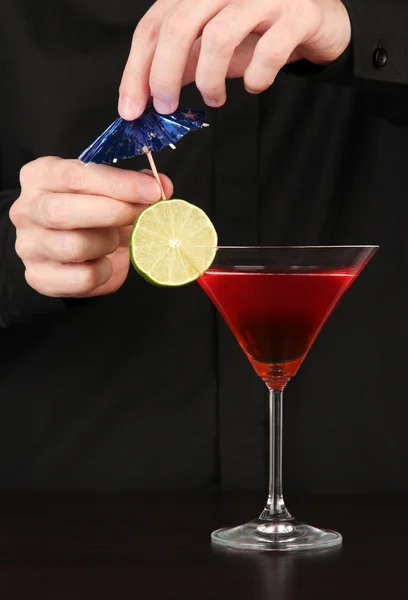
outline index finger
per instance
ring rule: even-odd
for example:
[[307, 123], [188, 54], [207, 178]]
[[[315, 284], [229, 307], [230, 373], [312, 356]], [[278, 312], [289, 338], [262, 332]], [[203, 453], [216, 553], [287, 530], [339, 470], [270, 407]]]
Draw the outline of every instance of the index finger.
[[170, 11], [163, 23], [152, 63], [150, 75], [150, 88], [156, 110], [160, 113], [169, 114], [175, 111], [179, 103], [179, 98], [183, 77], [191, 50], [206, 24], [224, 8], [228, 0], [182, 0], [179, 5]]
[[[153, 202], [161, 198], [161, 190], [155, 179], [144, 173], [121, 169], [107, 165], [90, 164], [86, 166], [79, 160], [62, 159], [54, 157], [46, 157], [32, 162], [22, 172], [22, 185], [25, 179], [30, 184], [41, 190], [49, 192], [57, 192], [78, 193], [105, 196], [119, 200], [134, 203]], [[171, 182], [162, 176], [163, 182], [168, 191], [171, 186]]]
[[128, 121], [138, 118], [143, 112], [150, 97], [149, 78], [150, 70], [161, 26], [165, 17], [172, 8], [178, 4], [180, 0], [157, 0], [140, 21], [134, 33], [130, 53], [123, 74], [119, 90], [119, 98], [118, 111], [121, 117]]

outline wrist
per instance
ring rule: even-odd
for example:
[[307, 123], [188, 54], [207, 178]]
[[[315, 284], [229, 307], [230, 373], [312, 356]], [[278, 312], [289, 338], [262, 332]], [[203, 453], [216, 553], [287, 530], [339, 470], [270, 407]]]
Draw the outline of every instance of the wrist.
[[333, 3], [336, 4], [336, 8], [334, 12], [334, 21], [338, 26], [339, 35], [338, 40], [337, 56], [335, 56], [334, 60], [340, 57], [346, 50], [349, 46], [351, 42], [352, 32], [350, 16], [346, 7], [342, 0], [337, 0]]
[[305, 46], [304, 58], [316, 64], [324, 66], [328, 65], [337, 60], [346, 50], [350, 46], [352, 32], [349, 14], [344, 3], [340, 0], [317, 0], [323, 15], [321, 24], [318, 30], [312, 38], [310, 38]]

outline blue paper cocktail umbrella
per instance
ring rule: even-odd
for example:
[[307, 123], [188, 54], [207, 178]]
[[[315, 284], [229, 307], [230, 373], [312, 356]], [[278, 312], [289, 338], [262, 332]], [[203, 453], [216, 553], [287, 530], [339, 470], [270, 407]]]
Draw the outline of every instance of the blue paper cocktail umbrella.
[[175, 150], [175, 144], [191, 131], [196, 131], [208, 126], [205, 122], [205, 110], [179, 109], [170, 115], [164, 115], [157, 113], [153, 106], [148, 106], [143, 114], [138, 118], [132, 121], [127, 121], [121, 118], [115, 120], [78, 158], [84, 163], [115, 164], [120, 160], [132, 158], [137, 155], [146, 154], [148, 158], [153, 172], [162, 190], [162, 197], [165, 198], [156, 167], [151, 152], [159, 151], [168, 146]]

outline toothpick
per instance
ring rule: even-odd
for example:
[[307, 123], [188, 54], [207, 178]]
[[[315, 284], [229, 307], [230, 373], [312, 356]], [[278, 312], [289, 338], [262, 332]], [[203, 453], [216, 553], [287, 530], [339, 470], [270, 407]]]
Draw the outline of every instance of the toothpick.
[[143, 150], [145, 153], [148, 159], [153, 173], [155, 178], [157, 181], [160, 187], [162, 196], [162, 200], [166, 200], [166, 198], [162, 184], [152, 155], [148, 148], [144, 146]]

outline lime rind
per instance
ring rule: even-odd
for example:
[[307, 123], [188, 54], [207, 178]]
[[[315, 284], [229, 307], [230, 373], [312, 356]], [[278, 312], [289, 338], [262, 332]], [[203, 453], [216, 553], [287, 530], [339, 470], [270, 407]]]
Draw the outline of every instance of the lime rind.
[[214, 260], [218, 241], [216, 230], [207, 215], [198, 207], [183, 200], [176, 199], [158, 202], [144, 210], [135, 222], [130, 238], [130, 251], [132, 263], [137, 272], [151, 283], [160, 286], [181, 286], [193, 282], [199, 277], [210, 267]]

